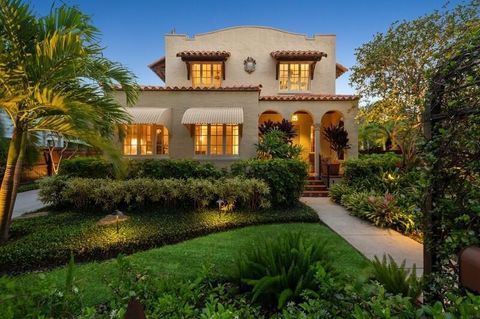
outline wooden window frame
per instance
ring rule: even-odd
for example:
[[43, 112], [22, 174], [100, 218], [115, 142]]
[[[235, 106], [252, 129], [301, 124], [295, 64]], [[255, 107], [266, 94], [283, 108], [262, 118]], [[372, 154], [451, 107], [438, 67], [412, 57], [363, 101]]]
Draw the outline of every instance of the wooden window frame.
[[[240, 152], [241, 124], [193, 124], [194, 142], [194, 156], [199, 157], [210, 157], [214, 158], [239, 157]], [[207, 147], [206, 154], [197, 154], [196, 151], [197, 147], [196, 140], [197, 136], [196, 135], [196, 126], [202, 126], [207, 125]], [[211, 126], [222, 125], [222, 150], [221, 154], [212, 154], [212, 138], [212, 134]], [[227, 136], [230, 137], [237, 136], [238, 140], [237, 144], [232, 144], [232, 150], [232, 154], [227, 154], [226, 155], [227, 147]], [[227, 126], [232, 126], [232, 135], [227, 135]], [[237, 128], [237, 135], [233, 135], [234, 127], [235, 125]], [[233, 154], [235, 146], [237, 150], [237, 154]]]
[[[314, 73], [312, 69], [314, 65], [311, 61], [279, 61], [277, 68], [277, 79], [279, 82], [279, 92], [297, 92], [299, 93], [310, 92], [311, 86], [311, 81], [313, 78], [312, 74]], [[297, 89], [295, 90], [291, 89], [291, 75], [292, 71], [291, 69], [291, 65], [298, 65], [298, 70], [299, 74], [298, 79], [298, 85], [300, 89], [300, 84], [302, 77], [302, 70], [301, 65], [308, 65], [308, 71], [307, 82], [308, 80], [307, 88], [304, 90]], [[281, 65], [288, 65], [287, 74], [287, 89], [281, 89]]]
[[[126, 126], [127, 135], [122, 142], [122, 153], [124, 156], [139, 157], [164, 156], [168, 156], [169, 154], [170, 133], [167, 127], [163, 125], [151, 124], [131, 124]], [[132, 131], [130, 139], [134, 138], [137, 139], [136, 148], [136, 154], [126, 154], [125, 149], [126, 146], [125, 143], [130, 130]], [[164, 130], [164, 134], [163, 148], [167, 151], [164, 153], [158, 153], [157, 150], [158, 144], [157, 129], [161, 129]], [[145, 128], [150, 127], [151, 142], [144, 144], [140, 144], [140, 140], [143, 135], [144, 129]], [[145, 146], [146, 152], [150, 147], [151, 151], [151, 154], [141, 154], [142, 145]], [[131, 143], [128, 146], [131, 150], [133, 147]], [[134, 130], [137, 134], [133, 135]]]
[[[190, 66], [189, 70], [188, 79], [192, 81], [192, 87], [210, 87], [214, 88], [221, 87], [222, 85], [223, 80], [225, 80], [225, 70], [224, 72], [225, 64], [221, 61], [193, 61], [188, 63]], [[211, 84], [209, 85], [195, 85], [194, 82], [194, 75], [193, 66], [196, 65], [200, 65], [200, 82], [202, 82], [203, 76], [203, 69], [205, 65], [209, 65], [211, 66], [210, 71], [210, 76]], [[219, 65], [221, 69], [220, 71], [221, 75], [217, 81], [214, 76], [214, 65]], [[214, 83], [219, 80], [218, 86]]]

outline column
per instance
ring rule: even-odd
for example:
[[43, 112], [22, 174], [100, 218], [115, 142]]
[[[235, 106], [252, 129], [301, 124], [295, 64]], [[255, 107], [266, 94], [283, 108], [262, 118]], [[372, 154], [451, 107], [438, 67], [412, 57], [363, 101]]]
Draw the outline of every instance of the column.
[[320, 169], [321, 171], [320, 162], [320, 142], [321, 124], [315, 123], [314, 126], [314, 141], [315, 143], [314, 148], [315, 154], [314, 159], [315, 177], [320, 178]]

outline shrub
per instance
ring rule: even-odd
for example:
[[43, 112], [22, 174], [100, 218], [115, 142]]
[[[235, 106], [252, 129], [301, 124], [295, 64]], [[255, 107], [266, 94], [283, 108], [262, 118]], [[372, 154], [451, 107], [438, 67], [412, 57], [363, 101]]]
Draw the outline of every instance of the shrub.
[[308, 177], [307, 166], [305, 162], [298, 160], [279, 159], [265, 160], [252, 159], [237, 162], [232, 165], [231, 170], [233, 175], [259, 179], [265, 181], [269, 186], [271, 194], [271, 201], [274, 206], [291, 206], [297, 204], [300, 197], [303, 191], [306, 179]]
[[207, 162], [203, 163], [197, 161], [181, 159], [164, 159], [160, 160], [154, 159], [147, 159], [143, 160], [131, 160], [129, 163], [129, 167], [128, 178], [134, 179], [135, 178], [146, 178], [161, 179], [172, 178], [177, 179], [200, 178], [208, 178], [217, 179], [223, 176], [224, 174], [221, 170], [217, 168], [212, 164]]
[[369, 200], [372, 196], [376, 196], [378, 194], [371, 191], [353, 191], [346, 194], [341, 197], [341, 205], [345, 207], [351, 214], [361, 218], [365, 218], [365, 214], [369, 212], [371, 209]]
[[72, 159], [64, 160], [61, 163], [59, 174], [71, 177], [98, 178], [113, 178], [114, 174], [113, 165], [104, 159], [96, 157], [77, 157]]
[[414, 301], [419, 297], [422, 288], [421, 279], [418, 279], [416, 275], [416, 268], [414, 264], [411, 271], [404, 268], [406, 261], [404, 260], [400, 266], [395, 261], [389, 254], [388, 259], [388, 263], [385, 253], [381, 262], [376, 255], [372, 264], [374, 272], [374, 278], [390, 293], [395, 294], [399, 294], [405, 297], [410, 297]]
[[393, 153], [386, 153], [384, 154], [378, 154], [364, 155], [357, 159], [350, 159], [345, 162], [345, 167], [344, 178], [349, 185], [355, 184], [357, 186], [361, 186], [380, 191], [386, 191], [385, 186], [383, 184], [383, 178], [385, 173], [391, 173], [396, 171], [400, 161], [400, 157]]
[[192, 206], [197, 209], [203, 209], [214, 204], [215, 200], [220, 198], [232, 202], [235, 206], [252, 209], [267, 208], [271, 206], [269, 202], [270, 192], [268, 186], [264, 181], [239, 177], [221, 179], [217, 181], [206, 179], [158, 179], [141, 178], [126, 180], [76, 178], [66, 179], [63, 175], [42, 180], [40, 195], [43, 202], [58, 206], [70, 205], [76, 210], [100, 210], [106, 212], [110, 212], [116, 209], [124, 209], [132, 211], [139, 209], [165, 207], [176, 208], [180, 206]]
[[311, 242], [306, 242], [303, 236], [299, 233], [289, 233], [287, 236], [259, 243], [242, 254], [236, 259], [237, 273], [234, 278], [241, 284], [251, 289], [253, 301], [259, 300], [266, 305], [275, 303], [278, 309], [283, 308], [289, 300], [299, 300], [302, 293], [306, 290], [315, 288], [314, 278], [317, 270], [316, 265], [320, 264], [327, 269], [330, 265], [325, 243]]

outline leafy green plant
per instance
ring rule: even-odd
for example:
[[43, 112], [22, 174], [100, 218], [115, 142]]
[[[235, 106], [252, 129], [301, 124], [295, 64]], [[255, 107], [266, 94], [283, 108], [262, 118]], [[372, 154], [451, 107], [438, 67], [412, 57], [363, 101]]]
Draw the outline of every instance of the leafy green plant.
[[404, 214], [398, 206], [394, 195], [387, 193], [383, 197], [375, 196], [370, 196], [368, 199], [369, 209], [365, 212], [364, 217], [377, 226], [382, 227], [389, 227], [400, 230], [405, 233], [408, 233], [412, 231], [414, 227], [414, 223], [412, 217], [406, 214]]
[[381, 262], [376, 255], [375, 258], [372, 262], [374, 273], [374, 278], [385, 288], [387, 292], [394, 294], [399, 294], [405, 297], [411, 297], [413, 302], [419, 297], [422, 287], [422, 280], [417, 277], [415, 263], [410, 271], [405, 268], [406, 260], [404, 260], [399, 266], [389, 254], [387, 262], [387, 255], [383, 255]]
[[209, 162], [202, 162], [184, 159], [146, 159], [144, 160], [131, 160], [128, 165], [129, 167], [128, 178], [134, 179], [137, 178], [146, 178], [161, 179], [172, 178], [177, 179], [200, 178], [205, 178], [218, 179], [226, 174]]
[[342, 196], [346, 195], [352, 192], [353, 191], [352, 187], [348, 186], [348, 184], [344, 182], [339, 182], [341, 183], [336, 183], [330, 186], [329, 191], [330, 198], [335, 202], [337, 203], [341, 203]]
[[262, 159], [297, 159], [300, 155], [302, 151], [302, 147], [299, 145], [295, 145], [291, 143], [288, 139], [287, 135], [283, 132], [279, 130], [271, 130], [264, 134], [261, 138], [259, 143], [255, 144], [257, 151], [257, 158]]
[[236, 280], [242, 284], [246, 289], [251, 290], [253, 301], [260, 301], [266, 305], [274, 303], [278, 309], [283, 308], [289, 300], [301, 300], [301, 294], [306, 290], [315, 288], [314, 280], [317, 264], [321, 264], [324, 268], [329, 268], [329, 260], [325, 243], [307, 242], [300, 233], [289, 233], [286, 237], [272, 239], [256, 245], [237, 257], [236, 263], [237, 267]]
[[70, 177], [97, 178], [114, 178], [115, 174], [113, 164], [102, 158], [98, 157], [77, 157], [70, 159], [66, 159], [62, 161], [60, 167], [59, 171], [59, 175], [62, 175]]

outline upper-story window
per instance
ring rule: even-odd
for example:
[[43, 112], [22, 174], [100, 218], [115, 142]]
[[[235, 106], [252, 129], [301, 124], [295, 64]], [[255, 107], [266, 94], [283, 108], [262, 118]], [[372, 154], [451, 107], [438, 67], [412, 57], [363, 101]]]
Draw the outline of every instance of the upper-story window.
[[202, 62], [195, 62], [191, 64], [191, 69], [192, 87], [220, 87], [222, 82], [222, 63]]
[[308, 91], [310, 88], [310, 63], [302, 63], [280, 62], [279, 67], [279, 75], [280, 91]]

